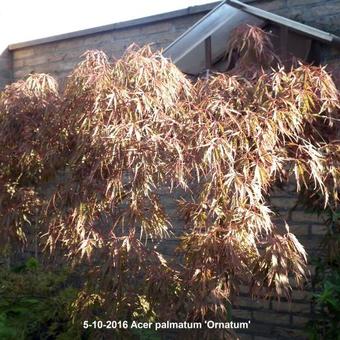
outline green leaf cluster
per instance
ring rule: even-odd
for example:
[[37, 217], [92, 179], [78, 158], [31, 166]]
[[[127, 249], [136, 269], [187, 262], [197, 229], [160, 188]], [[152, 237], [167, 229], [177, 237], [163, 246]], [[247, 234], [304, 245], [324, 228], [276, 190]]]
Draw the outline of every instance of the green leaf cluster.
[[76, 296], [77, 289], [68, 284], [68, 279], [69, 273], [65, 270], [55, 271], [54, 272], [43, 270], [36, 259], [30, 258], [24, 263], [10, 270], [6, 269], [0, 270], [0, 339], [12, 340], [31, 339], [68, 339], [72, 338], [76, 339], [80, 339], [80, 330], [69, 321], [70, 310], [69, 306]]

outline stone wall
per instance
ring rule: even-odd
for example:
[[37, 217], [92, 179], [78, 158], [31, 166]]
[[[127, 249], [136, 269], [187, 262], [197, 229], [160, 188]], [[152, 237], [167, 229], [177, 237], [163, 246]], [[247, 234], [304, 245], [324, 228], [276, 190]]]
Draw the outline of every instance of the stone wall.
[[272, 0], [265, 0], [259, 1], [254, 0], [250, 1], [242, 1], [280, 15], [320, 29], [340, 36], [340, 0]]
[[[242, 1], [288, 18], [322, 30], [336, 35], [340, 36], [340, 0], [272, 0], [263, 0], [261, 1], [252, 0], [248, 1]], [[333, 72], [340, 86], [340, 47], [331, 46], [324, 44], [320, 44], [320, 50], [321, 62], [326, 65], [329, 65], [329, 70]]]

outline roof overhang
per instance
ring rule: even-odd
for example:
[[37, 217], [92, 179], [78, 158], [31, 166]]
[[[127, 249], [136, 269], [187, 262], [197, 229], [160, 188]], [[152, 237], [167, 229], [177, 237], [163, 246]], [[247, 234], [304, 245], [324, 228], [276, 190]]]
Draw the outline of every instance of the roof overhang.
[[169, 58], [184, 72], [189, 74], [196, 75], [209, 68], [209, 65], [214, 64], [225, 52], [230, 32], [236, 27], [244, 23], [252, 25], [263, 26], [267, 23], [272, 23], [289, 30], [318, 41], [329, 44], [340, 44], [340, 38], [332, 34], [278, 15], [263, 10], [243, 3], [237, 0], [224, 0], [194, 25], [185, 32], [164, 50], [164, 55]]
[[254, 25], [264, 25], [264, 20], [258, 18], [230, 5], [223, 1], [206, 15], [191, 27], [164, 50], [163, 54], [168, 57], [184, 72], [190, 74], [197, 74], [206, 68], [206, 40], [210, 38], [210, 49], [212, 63], [224, 53], [230, 32], [236, 27], [243, 23], [248, 23]]

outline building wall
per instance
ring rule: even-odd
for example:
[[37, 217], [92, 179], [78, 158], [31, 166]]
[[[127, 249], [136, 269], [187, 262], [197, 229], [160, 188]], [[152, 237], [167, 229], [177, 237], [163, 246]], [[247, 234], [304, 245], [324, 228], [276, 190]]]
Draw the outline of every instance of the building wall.
[[4, 86], [12, 81], [13, 72], [12, 71], [12, 58], [13, 54], [7, 49], [3, 50], [5, 51], [0, 52], [0, 89], [4, 87]]
[[[10, 72], [15, 80], [19, 79], [32, 72], [48, 72], [62, 80], [79, 61], [80, 56], [88, 49], [97, 49], [104, 50], [109, 56], [120, 57], [124, 51], [131, 43], [135, 42], [141, 45], [148, 43], [154, 43], [154, 48], [164, 48], [173, 41], [188, 28], [206, 14], [215, 4], [208, 4], [174, 12], [145, 18], [107, 26], [107, 30], [100, 30], [92, 29], [39, 40], [28, 43], [10, 45], [12, 64], [12, 71], [7, 64], [8, 56], [5, 63], [0, 56], [0, 80], [2, 84], [11, 80]], [[245, 0], [244, 2], [321, 29], [336, 34], [340, 35], [340, 0], [321, 1], [317, 0]], [[324, 46], [322, 59], [325, 63], [332, 64], [333, 69], [339, 65], [339, 51]]]
[[[316, 269], [309, 264], [310, 276], [302, 289], [295, 286], [293, 282], [292, 301], [288, 301], [284, 298], [278, 301], [276, 299], [252, 300], [249, 295], [246, 287], [243, 287], [239, 296], [235, 301], [233, 313], [234, 318], [240, 318], [242, 321], [251, 320], [251, 324], [248, 331], [244, 332], [239, 332], [242, 340], [294, 339], [298, 340], [307, 338], [305, 330], [306, 323], [313, 318], [314, 307], [311, 301], [313, 289], [311, 277]], [[305, 212], [301, 205], [297, 205], [297, 197], [295, 185], [290, 185], [284, 190], [276, 190], [271, 199], [271, 203], [275, 211], [279, 214], [276, 223], [281, 225], [284, 218], [290, 226], [290, 231], [295, 234], [298, 239], [304, 246], [308, 254], [308, 260], [310, 261], [312, 257], [322, 254], [321, 242], [322, 238], [326, 233], [326, 228], [321, 217], [314, 214], [310, 214]]]
[[153, 43], [153, 48], [158, 49], [166, 47], [191, 26], [207, 13], [213, 7], [213, 5], [194, 7], [188, 10], [182, 10], [169, 13], [169, 15], [159, 15], [114, 25], [119, 28], [93, 33], [90, 29], [88, 34], [81, 34], [77, 37], [67, 37], [63, 39], [58, 38], [43, 44], [36, 43], [32, 46], [25, 44], [21, 48], [21, 44], [10, 47], [13, 58], [13, 73], [14, 79], [20, 79], [32, 71], [37, 72], [50, 73], [55, 76], [58, 80], [62, 80], [74, 67], [80, 60], [80, 56], [86, 51], [92, 49], [97, 49], [105, 51], [110, 56], [119, 58], [130, 44], [135, 43], [142, 46], [149, 43]]
[[[208, 5], [189, 9], [129, 22], [116, 25], [112, 25], [112, 29], [94, 30], [45, 39], [38, 41], [10, 46], [10, 54], [6, 53], [0, 61], [0, 87], [12, 77], [9, 71], [12, 63], [14, 79], [22, 78], [30, 72], [47, 72], [52, 74], [62, 81], [65, 77], [80, 60], [79, 56], [89, 49], [103, 49], [107, 54], [119, 57], [130, 44], [134, 42], [139, 44], [154, 43], [154, 48], [164, 48], [209, 11], [214, 6]], [[303, 290], [294, 289], [291, 303], [283, 299], [280, 303], [273, 300], [252, 300], [244, 287], [239, 297], [235, 300], [233, 316], [238, 319], [247, 321], [251, 320], [249, 331], [238, 331], [243, 340], [286, 339], [304, 339], [303, 327], [313, 313], [313, 307], [310, 301], [312, 287], [310, 279]], [[332, 33], [340, 35], [340, 0], [323, 1], [317, 0], [275, 0], [273, 1], [245, 1], [267, 10], [316, 27]], [[291, 226], [291, 230], [305, 246], [310, 255], [315, 254], [319, 251], [321, 237], [326, 231], [322, 221], [313, 215], [305, 214], [300, 206], [291, 211], [295, 205], [297, 197], [291, 187], [284, 191], [276, 191], [272, 203], [277, 206], [281, 214], [286, 217]], [[339, 69], [340, 63], [340, 53], [338, 49], [322, 46], [322, 53], [323, 62], [329, 64], [335, 69]], [[162, 199], [172, 217], [172, 221], [178, 234], [185, 224], [176, 215], [174, 197], [165, 195]], [[177, 244], [176, 240], [162, 242], [162, 248], [167, 255], [171, 256]]]
[[[240, 340], [260, 340], [287, 339], [301, 340], [306, 339], [305, 325], [313, 316], [313, 306], [311, 299], [313, 292], [312, 280], [310, 275], [303, 287], [298, 287], [292, 282], [293, 291], [290, 302], [283, 298], [279, 301], [275, 299], [260, 299], [252, 298], [249, 293], [249, 288], [242, 286], [239, 296], [235, 297], [233, 301], [232, 316], [233, 321], [250, 322], [248, 330], [236, 330]], [[297, 204], [298, 199], [295, 184], [291, 183], [281, 190], [277, 189], [273, 192], [269, 203], [276, 214], [275, 223], [281, 227], [285, 220], [290, 227], [290, 231], [295, 234], [307, 251], [309, 260], [314, 256], [323, 253], [320, 242], [327, 231], [321, 216], [306, 213], [301, 205]], [[160, 191], [161, 202], [165, 205], [174, 229], [175, 236], [179, 236], [185, 229], [185, 223], [176, 210], [176, 199], [187, 196], [182, 192], [175, 192], [171, 194]], [[179, 243], [177, 239], [173, 238], [169, 240], [164, 240], [158, 247], [166, 257], [173, 257], [174, 252]], [[314, 272], [314, 267], [310, 265], [308, 266], [311, 276]]]
[[[263, 0], [261, 1], [252, 0], [248, 1], [243, 1], [274, 13], [319, 29], [340, 36], [340, 0]], [[334, 72], [337, 81], [340, 86], [340, 48], [323, 44], [321, 47], [321, 60], [323, 64], [329, 65], [329, 70]]]

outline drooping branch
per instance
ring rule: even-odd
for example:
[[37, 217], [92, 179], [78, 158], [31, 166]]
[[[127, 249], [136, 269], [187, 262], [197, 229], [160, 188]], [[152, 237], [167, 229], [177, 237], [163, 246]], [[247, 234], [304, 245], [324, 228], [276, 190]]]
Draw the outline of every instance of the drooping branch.
[[[299, 190], [310, 189], [323, 197], [324, 205], [338, 201], [339, 181], [339, 147], [335, 134], [339, 126], [339, 94], [325, 68], [302, 65], [288, 69], [256, 69], [256, 75], [214, 74], [208, 79], [191, 82], [168, 60], [147, 46], [140, 49], [133, 46], [118, 60], [111, 62], [103, 52], [90, 51], [70, 76], [64, 92], [59, 95], [54, 79], [45, 75], [31, 75], [27, 80], [12, 84], [0, 96], [0, 162], [1, 198], [0, 207], [1, 239], [16, 238], [25, 239], [23, 225], [28, 229], [32, 219], [38, 220], [46, 247], [52, 252], [62, 247], [73, 264], [90, 265], [91, 269], [86, 276], [86, 284], [75, 305], [80, 311], [83, 300], [85, 305], [100, 304], [110, 317], [129, 314], [147, 301], [150, 311], [165, 317], [162, 305], [165, 301], [171, 307], [166, 313], [167, 318], [183, 317], [200, 319], [215, 315], [222, 319], [226, 314], [225, 305], [242, 284], [248, 284], [254, 294], [289, 295], [291, 274], [299, 284], [305, 275], [306, 253], [295, 236], [275, 225], [268, 197], [278, 180], [287, 181], [294, 175]], [[191, 194], [191, 200], [181, 198], [178, 211], [187, 221], [187, 228], [177, 252], [184, 257], [181, 264], [167, 260], [152, 247], [156, 241], [171, 236], [172, 228], [167, 210], [160, 199], [158, 191], [165, 188], [170, 192], [178, 187]], [[245, 32], [255, 39], [263, 36], [255, 30]], [[266, 39], [264, 44], [256, 44], [263, 51], [271, 46]], [[246, 46], [233, 46], [242, 52]], [[15, 133], [21, 133], [22, 139], [14, 138]]]

